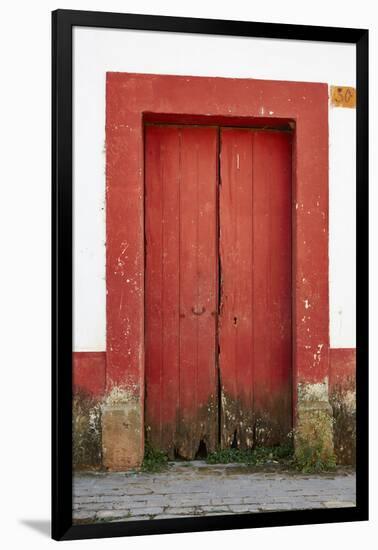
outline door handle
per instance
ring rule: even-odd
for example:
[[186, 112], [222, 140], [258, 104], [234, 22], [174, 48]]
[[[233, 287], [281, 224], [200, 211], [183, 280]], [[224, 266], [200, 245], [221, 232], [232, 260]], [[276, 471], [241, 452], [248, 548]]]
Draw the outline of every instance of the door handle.
[[201, 309], [202, 310], [198, 310], [193, 306], [191, 309], [193, 314], [198, 316], [202, 315], [205, 311], [205, 307], [203, 305]]

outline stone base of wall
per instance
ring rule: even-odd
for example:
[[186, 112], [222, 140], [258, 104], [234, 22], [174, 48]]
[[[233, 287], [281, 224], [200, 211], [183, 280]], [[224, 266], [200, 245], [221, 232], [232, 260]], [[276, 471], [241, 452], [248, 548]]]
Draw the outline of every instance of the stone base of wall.
[[115, 405], [110, 405], [104, 400], [95, 398], [83, 391], [78, 391], [73, 398], [73, 466], [75, 470], [95, 470], [106, 469], [112, 471], [122, 471], [139, 467], [143, 460], [143, 439], [141, 435], [141, 421], [139, 411], [139, 404], [133, 403], [119, 403]]
[[134, 397], [129, 397], [125, 391], [123, 395], [114, 400], [109, 396], [103, 406], [102, 411], [102, 435], [103, 465], [105, 469], [112, 471], [122, 471], [140, 467], [143, 460], [144, 434], [141, 416], [141, 406], [139, 400]]

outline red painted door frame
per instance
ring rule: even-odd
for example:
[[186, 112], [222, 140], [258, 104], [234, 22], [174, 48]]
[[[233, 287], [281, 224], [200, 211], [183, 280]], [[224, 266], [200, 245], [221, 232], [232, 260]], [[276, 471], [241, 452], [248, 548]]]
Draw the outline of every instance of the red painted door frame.
[[140, 427], [139, 454], [143, 456], [144, 341], [144, 124], [145, 116], [180, 121], [198, 119], [247, 126], [267, 124], [273, 127], [290, 124], [295, 128], [293, 144], [293, 374], [294, 408], [297, 402], [297, 394], [307, 385], [327, 385], [329, 349], [328, 244], [328, 88], [326, 84], [258, 80], [117, 73], [108, 73], [106, 84], [106, 180], [107, 250], [106, 255], [107, 313], [106, 385], [108, 393], [115, 389], [123, 390], [132, 397], [139, 408]]

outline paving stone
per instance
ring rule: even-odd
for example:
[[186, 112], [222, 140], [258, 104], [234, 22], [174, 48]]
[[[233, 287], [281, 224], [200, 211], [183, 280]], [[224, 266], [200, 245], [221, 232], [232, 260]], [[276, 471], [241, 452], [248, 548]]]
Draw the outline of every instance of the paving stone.
[[[287, 503], [283, 503], [275, 502], [277, 503], [263, 504], [260, 507], [261, 510], [268, 511], [288, 510], [293, 509], [293, 508], [292, 504]], [[303, 503], [298, 503], [296, 508], [301, 510]]]
[[166, 514], [177, 515], [181, 515], [185, 514], [190, 515], [195, 515], [197, 511], [195, 507], [188, 508], [182, 507], [177, 507], [175, 508], [169, 507], [165, 509]]
[[[190, 497], [185, 496], [185, 497], [181, 498], [178, 496], [173, 497], [175, 498], [170, 497], [169, 499], [166, 499], [167, 505], [172, 506], [199, 506], [208, 505], [212, 504], [212, 499], [210, 495], [202, 496], [197, 498], [196, 496]], [[159, 495], [153, 495], [157, 497]]]
[[[121, 521], [134, 521], [150, 520], [152, 519], [151, 516], [147, 515], [142, 515], [140, 516], [136, 516], [128, 517], [124, 520]], [[118, 520], [120, 521], [122, 520]]]
[[73, 518], [77, 520], [91, 520], [95, 517], [96, 513], [94, 511], [86, 510], [78, 510], [73, 512]]
[[254, 497], [245, 497], [239, 498], [241, 497], [234, 495], [236, 496], [226, 496], [228, 497], [221, 496], [213, 497], [212, 500], [211, 504], [224, 504], [228, 505], [235, 504], [235, 505], [244, 503], [244, 502], [248, 504], [252, 498], [253, 502], [257, 502], [259, 500]]
[[211, 512], [226, 513], [230, 513], [230, 507], [227, 505], [211, 505], [207, 506], [202, 506], [201, 509], [202, 511], [207, 512]]
[[258, 512], [258, 509], [256, 505], [230, 505], [230, 509], [232, 513], [241, 513], [254, 512]]
[[131, 506], [134, 508], [142, 508], [150, 505], [150, 503], [148, 499], [141, 501], [140, 500], [136, 501], [131, 499], [126, 499], [128, 500], [115, 500], [113, 505], [115, 509], [119, 508], [123, 508]]
[[116, 518], [127, 518], [130, 514], [130, 510], [128, 509], [124, 509], [122, 510], [102, 510], [98, 511], [96, 515], [97, 519], [103, 520], [107, 519], [110, 520]]
[[323, 504], [328, 508], [337, 508], [350, 507], [354, 507], [357, 505], [353, 502], [343, 501], [328, 501]]
[[129, 487], [125, 489], [125, 494], [128, 495], [143, 495], [152, 494], [153, 491], [150, 489], [142, 488], [144, 487], [132, 486], [134, 487]]
[[155, 515], [153, 519], [174, 519], [183, 518], [192, 517], [192, 514], [181, 514], [183, 515], [176, 514], [172, 514], [165, 513], [161, 514]]
[[156, 507], [135, 508], [132, 509], [132, 516], [147, 515], [154, 515], [163, 513], [164, 508], [162, 507], [158, 507], [154, 506]]
[[[73, 506], [73, 510], [86, 510], [95, 512], [99, 510], [111, 510], [116, 504], [116, 502], [112, 503], [95, 503], [97, 502], [88, 503], [74, 502]], [[125, 508], [125, 506], [122, 507]]]

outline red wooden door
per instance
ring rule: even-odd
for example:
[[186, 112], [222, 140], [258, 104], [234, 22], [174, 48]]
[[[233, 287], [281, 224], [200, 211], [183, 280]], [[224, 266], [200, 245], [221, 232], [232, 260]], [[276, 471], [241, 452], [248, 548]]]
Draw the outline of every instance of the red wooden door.
[[[214, 450], [220, 442], [223, 448], [234, 444], [241, 448], [282, 443], [292, 427], [291, 394], [291, 135], [285, 132], [244, 129], [160, 126], [147, 126], [145, 146], [145, 218], [146, 252], [145, 306], [146, 384], [145, 422], [147, 439], [153, 447], [163, 450], [171, 457], [194, 458], [202, 443], [208, 452]], [[221, 174], [219, 183], [217, 169], [219, 161]]]
[[147, 126], [145, 138], [145, 227], [146, 243], [145, 366], [146, 395], [145, 412], [146, 436], [152, 447], [166, 451], [170, 457], [178, 456], [189, 459], [195, 458], [201, 442], [210, 452], [216, 448], [218, 435], [217, 384], [216, 367], [216, 332], [218, 287], [217, 216], [217, 129], [196, 127]]
[[285, 132], [242, 129], [221, 129], [220, 237], [221, 277], [221, 298], [219, 328], [219, 357], [222, 399], [222, 446], [233, 444], [241, 448], [282, 443], [292, 426], [291, 367], [291, 135]]

